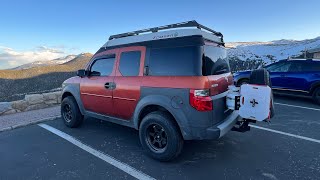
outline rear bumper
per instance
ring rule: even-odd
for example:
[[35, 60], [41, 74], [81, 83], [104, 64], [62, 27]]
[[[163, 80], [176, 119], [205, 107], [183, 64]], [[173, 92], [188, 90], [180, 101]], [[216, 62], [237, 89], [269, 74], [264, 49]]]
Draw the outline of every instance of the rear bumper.
[[186, 134], [184, 134], [184, 139], [187, 140], [195, 140], [214, 139], [218, 139], [225, 135], [225, 134], [229, 132], [239, 119], [240, 117], [238, 113], [238, 111], [234, 111], [222, 121], [220, 123], [210, 127], [190, 127], [191, 132]]
[[238, 111], [233, 111], [224, 121], [216, 126], [208, 128], [206, 131], [206, 137], [203, 138], [206, 139], [217, 139], [222, 137], [223, 136], [232, 129], [232, 128], [236, 123], [240, 117], [238, 113]]

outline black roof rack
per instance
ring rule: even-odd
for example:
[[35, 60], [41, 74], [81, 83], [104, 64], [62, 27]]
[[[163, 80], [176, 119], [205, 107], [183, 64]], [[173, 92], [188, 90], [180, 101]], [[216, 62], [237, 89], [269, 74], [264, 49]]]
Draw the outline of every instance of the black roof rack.
[[124, 33], [120, 34], [112, 35], [109, 37], [109, 40], [121, 38], [130, 36], [139, 35], [140, 33], [153, 32], [158, 32], [159, 30], [163, 30], [175, 28], [192, 27], [196, 27], [199, 29], [203, 29], [212, 33], [215, 35], [220, 37], [222, 42], [223, 42], [223, 37], [222, 33], [215, 31], [207, 27], [200, 24], [194, 20], [193, 21], [189, 21], [180, 23], [173, 24], [162, 26], [145, 29], [141, 30]]

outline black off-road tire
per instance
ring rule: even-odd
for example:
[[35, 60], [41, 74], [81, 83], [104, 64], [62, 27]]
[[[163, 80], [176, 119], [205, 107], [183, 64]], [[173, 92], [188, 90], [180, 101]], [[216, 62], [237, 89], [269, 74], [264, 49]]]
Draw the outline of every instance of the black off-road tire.
[[314, 102], [320, 105], [320, 87], [317, 87], [313, 92], [312, 96], [313, 94], [313, 98]]
[[63, 121], [65, 125], [71, 128], [75, 128], [80, 126], [82, 124], [84, 117], [81, 113], [79, 109], [78, 105], [74, 97], [70, 96], [68, 96], [62, 100], [61, 107], [61, 116]]
[[250, 79], [250, 84], [263, 85], [269, 85], [267, 86], [271, 87], [271, 84], [269, 72], [265, 69], [256, 69], [258, 70], [254, 70], [251, 72]]
[[[170, 115], [165, 112], [157, 111], [149, 114], [144, 117], [140, 125], [139, 132], [140, 141], [143, 148], [147, 153], [148, 155], [157, 160], [162, 161], [168, 161], [172, 160], [178, 156], [181, 152], [183, 147], [184, 141], [179, 129]], [[158, 140], [167, 143], [163, 149], [157, 149], [158, 143], [152, 144], [152, 137], [151, 135], [156, 126], [159, 131], [157, 132], [161, 132], [161, 138], [165, 139], [163, 135], [166, 134], [167, 140]], [[162, 128], [165, 131], [163, 133]], [[158, 129], [161, 127], [162, 129]], [[156, 140], [154, 137], [154, 141]]]

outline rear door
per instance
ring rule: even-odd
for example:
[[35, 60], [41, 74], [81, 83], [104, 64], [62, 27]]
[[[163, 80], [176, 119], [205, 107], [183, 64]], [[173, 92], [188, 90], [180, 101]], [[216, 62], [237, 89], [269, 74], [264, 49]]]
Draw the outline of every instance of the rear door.
[[297, 91], [308, 92], [308, 87], [307, 85], [308, 79], [312, 74], [312, 72], [308, 71], [307, 71], [306, 67], [308, 67], [309, 61], [304, 60], [300, 60], [298, 61], [291, 61], [291, 65], [290, 66], [289, 71], [286, 75], [287, 79], [287, 89], [291, 90], [292, 91]]
[[113, 93], [113, 100], [115, 112], [114, 116], [122, 119], [129, 120], [132, 118], [135, 109], [138, 102], [140, 98], [140, 93], [141, 83], [143, 75], [143, 71], [144, 63], [146, 48], [141, 46], [131, 47], [123, 48], [119, 49], [119, 60], [117, 64], [116, 76], [115, 77], [114, 82], [116, 86]]
[[219, 45], [214, 43], [209, 43], [207, 41], [203, 47], [202, 66], [202, 75], [208, 78], [208, 83], [212, 100], [213, 106], [213, 110], [211, 113], [211, 120], [212, 118], [211, 125], [216, 124], [226, 119], [232, 112], [228, 110], [226, 103], [226, 95], [217, 95], [222, 94], [228, 90], [229, 85], [233, 84], [233, 77], [230, 71], [229, 61], [227, 59], [227, 54], [225, 48]]
[[95, 58], [87, 69], [89, 73], [87, 77], [83, 77], [81, 81], [80, 87], [81, 95], [81, 99], [86, 110], [100, 114], [111, 116], [114, 114], [112, 95], [113, 96], [115, 70], [116, 60], [116, 54], [109, 54]]

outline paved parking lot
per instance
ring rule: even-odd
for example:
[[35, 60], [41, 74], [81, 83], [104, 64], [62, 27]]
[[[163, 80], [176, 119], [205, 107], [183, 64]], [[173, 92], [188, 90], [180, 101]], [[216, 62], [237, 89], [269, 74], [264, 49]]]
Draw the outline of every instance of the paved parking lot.
[[249, 132], [245, 133], [231, 132], [221, 139], [214, 141], [190, 141], [186, 142], [181, 156], [173, 162], [163, 163], [151, 159], [142, 152], [137, 132], [129, 128], [93, 119], [86, 119], [83, 125], [77, 129], [70, 129], [64, 126], [61, 120], [49, 121], [39, 125], [33, 125], [0, 133], [0, 179], [127, 179], [134, 179], [134, 177], [142, 179], [267, 179], [318, 179], [320, 175], [320, 107], [308, 100], [283, 97], [276, 97], [276, 116], [270, 124], [264, 123], [258, 123], [254, 125], [265, 129], [254, 128]]

